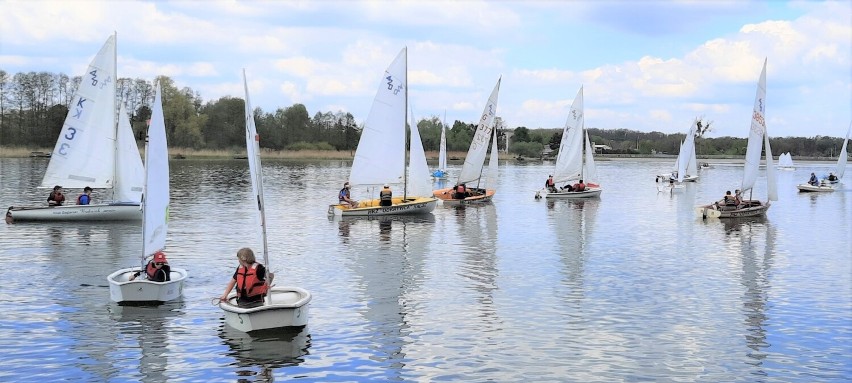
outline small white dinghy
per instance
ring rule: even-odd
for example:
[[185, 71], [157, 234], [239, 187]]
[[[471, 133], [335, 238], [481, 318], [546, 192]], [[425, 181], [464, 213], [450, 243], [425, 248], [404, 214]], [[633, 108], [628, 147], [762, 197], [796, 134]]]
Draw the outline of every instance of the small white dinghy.
[[[309, 291], [298, 287], [289, 287], [271, 286], [261, 306], [246, 308], [237, 306], [237, 292], [231, 292], [228, 296], [226, 301], [219, 302], [218, 306], [225, 312], [225, 323], [237, 330], [247, 332], [277, 328], [306, 326], [308, 319], [308, 308], [312, 297]], [[259, 137], [257, 133], [250, 103], [245, 73], [243, 72], [245, 92], [245, 118], [247, 153], [252, 187], [255, 201], [252, 205], [257, 210], [260, 221], [259, 228], [263, 243], [264, 264], [269, 271], [269, 260], [265, 219], [261, 163], [259, 147]]]
[[[177, 299], [181, 296], [183, 283], [187, 276], [187, 270], [171, 267], [170, 280], [163, 282], [146, 280], [144, 267], [147, 259], [165, 248], [167, 229], [169, 197], [169, 178], [168, 155], [161, 92], [158, 86], [156, 93], [148, 133], [145, 157], [145, 179], [142, 205], [143, 215], [143, 246], [142, 267], [124, 268], [110, 274], [107, 278], [109, 283], [111, 300], [121, 304], [157, 304]], [[142, 276], [131, 279], [138, 271]]]
[[842, 144], [837, 163], [835, 172], [830, 175], [834, 175], [834, 179], [825, 178], [816, 185], [812, 185], [807, 183], [797, 185], [798, 190], [801, 192], [833, 192], [835, 189], [835, 185], [841, 180], [844, 175], [848, 158], [847, 148], [847, 144], [852, 134], [852, 122], [844, 139]]

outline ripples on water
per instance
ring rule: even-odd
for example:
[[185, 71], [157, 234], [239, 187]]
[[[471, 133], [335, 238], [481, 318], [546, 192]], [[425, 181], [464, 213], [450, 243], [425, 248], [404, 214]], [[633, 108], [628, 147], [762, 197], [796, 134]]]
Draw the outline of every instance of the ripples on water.
[[[805, 164], [793, 172], [779, 172], [780, 201], [774, 203], [766, 218], [732, 221], [696, 219], [692, 207], [717, 199], [740, 181], [741, 166], [722, 164], [702, 171], [701, 180], [674, 194], [653, 182], [654, 175], [670, 166], [670, 161], [600, 161], [599, 166], [604, 192], [599, 201], [536, 201], [532, 197], [554, 165], [547, 163], [502, 164], [500, 187], [492, 205], [461, 208], [437, 208], [433, 214], [414, 218], [328, 220], [326, 210], [349, 171], [346, 161], [264, 163], [271, 263], [278, 283], [305, 287], [314, 294], [309, 325], [301, 331], [247, 335], [225, 327], [221, 311], [210, 302], [221, 293], [235, 266], [235, 250], [247, 245], [259, 249], [252, 216], [243, 208], [250, 200], [246, 161], [172, 161], [171, 214], [167, 249], [171, 263], [190, 270], [182, 300], [157, 307], [121, 307], [109, 302], [106, 274], [139, 261], [141, 230], [137, 224], [20, 224], [0, 226], [0, 265], [7, 271], [0, 301], [0, 381], [263, 381], [299, 379], [305, 381], [623, 381], [784, 382], [847, 381], [852, 378], [852, 265], [850, 261], [852, 189], [821, 195], [798, 194], [794, 186], [812, 172], [828, 173], [828, 164]], [[0, 199], [7, 205], [43, 202], [47, 190], [35, 190], [47, 162], [39, 159], [1, 159]], [[765, 180], [759, 178], [755, 196], [765, 197]]]

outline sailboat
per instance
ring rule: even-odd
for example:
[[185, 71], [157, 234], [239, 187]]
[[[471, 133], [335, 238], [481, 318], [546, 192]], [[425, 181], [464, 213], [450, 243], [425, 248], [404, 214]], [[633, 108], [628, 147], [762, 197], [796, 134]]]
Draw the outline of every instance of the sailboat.
[[686, 138], [681, 142], [679, 153], [673, 168], [673, 173], [658, 175], [656, 180], [661, 182], [676, 181], [679, 185], [683, 182], [694, 182], [698, 180], [698, 167], [695, 149], [695, 137], [698, 127], [698, 120], [696, 119], [693, 123]]
[[432, 178], [439, 180], [443, 180], [447, 178], [447, 159], [446, 136], [446, 124], [445, 119], [442, 124], [441, 131], [440, 145], [439, 150], [438, 167], [432, 174]]
[[[777, 186], [770, 143], [765, 120], [766, 70], [766, 59], [760, 75], [753, 110], [745, 159], [743, 178], [740, 189], [744, 195], [747, 191], [751, 197], [747, 200], [743, 200], [738, 204], [727, 205], [723, 200], [707, 205], [696, 207], [696, 213], [704, 218], [708, 217], [729, 218], [764, 216], [770, 205], [770, 201], [777, 201]], [[767, 184], [768, 201], [764, 203], [758, 200], [751, 199], [753, 189], [758, 173], [762, 149], [765, 149], [766, 156]]]
[[588, 135], [584, 128], [584, 115], [583, 110], [584, 106], [583, 87], [581, 86], [573, 102], [564, 128], [553, 176], [556, 186], [565, 183], [569, 184], [583, 180], [586, 186], [583, 191], [570, 191], [566, 188], [559, 188], [555, 191], [541, 190], [536, 193], [536, 199], [541, 198], [543, 192], [546, 198], [588, 198], [599, 197], [603, 190], [597, 183], [597, 174], [593, 156], [593, 152]]
[[142, 203], [143, 219], [143, 243], [141, 261], [141, 267], [124, 268], [114, 272], [107, 277], [111, 300], [121, 304], [156, 304], [177, 299], [181, 296], [183, 283], [187, 276], [186, 269], [170, 267], [169, 281], [161, 282], [150, 281], [143, 277], [131, 278], [138, 273], [145, 274], [146, 259], [165, 248], [170, 197], [169, 196], [169, 177], [168, 154], [161, 91], [158, 85], [156, 92], [148, 134], [145, 152], [145, 165], [144, 196]]
[[381, 206], [379, 197], [360, 201], [356, 207], [340, 204], [329, 205], [328, 216], [370, 216], [431, 213], [437, 204], [437, 199], [429, 195], [430, 190], [417, 189], [415, 185], [431, 184], [428, 166], [414, 166], [420, 164], [426, 164], [425, 154], [416, 125], [411, 126], [411, 145], [409, 149], [410, 161], [406, 172], [406, 115], [408, 111], [407, 48], [403, 48], [381, 77], [378, 89], [359, 141], [349, 178], [349, 182], [353, 190], [360, 186], [365, 188], [371, 196], [376, 196], [383, 185], [403, 185], [403, 195], [393, 197], [391, 206]]
[[111, 35], [89, 65], [76, 92], [39, 188], [50, 188], [60, 186], [66, 189], [90, 187], [96, 189], [106, 189], [111, 191], [111, 202], [76, 206], [71, 200], [62, 206], [10, 207], [7, 211], [5, 220], [9, 223], [16, 221], [80, 221], [135, 220], [141, 219], [140, 203], [144, 178], [143, 165], [127, 114], [122, 104], [120, 113], [116, 114], [116, 35]]
[[844, 174], [847, 161], [848, 161], [847, 144], [850, 138], [850, 134], [852, 134], [852, 124], [851, 124], [844, 139], [840, 150], [835, 170], [833, 179], [825, 178], [817, 185], [813, 185], [806, 183], [797, 185], [798, 190], [801, 192], [831, 192], [835, 190], [834, 184], [838, 183], [842, 178]]
[[[489, 148], [489, 142], [496, 139], [496, 130], [493, 124], [495, 115], [501, 78], [497, 82], [487, 102], [482, 114], [476, 131], [473, 137], [460, 174], [456, 183], [456, 187], [440, 189], [433, 191], [433, 195], [441, 200], [444, 205], [455, 205], [488, 202], [492, 199], [496, 190], [487, 188], [482, 179], [486, 156]], [[464, 185], [465, 191], [464, 196], [456, 194], [456, 188], [460, 185]], [[492, 150], [491, 159], [497, 158], [498, 154], [496, 150]]]
[[787, 152], [786, 153], [782, 153], [779, 157], [778, 164], [778, 169], [785, 170], [794, 170], [795, 168], [792, 158], [791, 153]]
[[[239, 307], [237, 303], [237, 293], [233, 290], [228, 297], [227, 301], [219, 302], [219, 306], [225, 313], [225, 322], [235, 329], [246, 332], [287, 327], [302, 327], [307, 325], [309, 304], [312, 298], [311, 293], [303, 288], [295, 287], [270, 286], [262, 306], [247, 308]], [[270, 268], [266, 228], [262, 170], [259, 146], [259, 136], [256, 130], [253, 112], [251, 107], [245, 72], [243, 72], [245, 95], [245, 116], [247, 152], [253, 195], [251, 207], [258, 213], [259, 223], [258, 227], [263, 243], [263, 257], [265, 267]]]

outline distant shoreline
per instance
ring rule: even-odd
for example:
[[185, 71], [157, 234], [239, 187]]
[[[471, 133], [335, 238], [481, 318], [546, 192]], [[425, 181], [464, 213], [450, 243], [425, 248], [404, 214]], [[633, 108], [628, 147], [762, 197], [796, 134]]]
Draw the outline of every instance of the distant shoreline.
[[[261, 157], [265, 159], [310, 160], [353, 160], [355, 151], [313, 150], [287, 151], [289, 150], [276, 151], [261, 149]], [[200, 150], [181, 148], [169, 148], [170, 159], [245, 159], [245, 152], [236, 152], [228, 150]], [[605, 161], [610, 160], [662, 160], [675, 159], [677, 155], [657, 154], [608, 154], [596, 154], [595, 158]], [[15, 158], [40, 157], [44, 155], [33, 155], [33, 153], [51, 154], [52, 149], [40, 148], [0, 147], [0, 158]], [[740, 163], [744, 160], [743, 156], [721, 155], [696, 156], [700, 162]], [[500, 160], [508, 161], [512, 160], [517, 162], [528, 161], [554, 161], [556, 158], [540, 158], [520, 157], [516, 155], [500, 152]], [[462, 162], [467, 153], [459, 151], [460, 152], [448, 152], [448, 162]], [[838, 158], [824, 157], [795, 157], [794, 161], [836, 161]], [[438, 151], [426, 151], [427, 160], [437, 161]]]

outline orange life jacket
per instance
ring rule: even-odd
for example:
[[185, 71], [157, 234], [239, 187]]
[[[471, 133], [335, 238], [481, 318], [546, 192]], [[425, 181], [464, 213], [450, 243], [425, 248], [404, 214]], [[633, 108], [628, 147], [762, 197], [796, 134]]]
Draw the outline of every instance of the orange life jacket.
[[268, 286], [264, 280], [260, 280], [257, 276], [257, 268], [258, 264], [256, 262], [248, 269], [241, 265], [237, 270], [237, 293], [239, 297], [247, 298], [266, 294], [268, 290]]
[[148, 279], [149, 280], [153, 281], [155, 279], [158, 269], [154, 266], [154, 262], [152, 261], [148, 263], [146, 267], [146, 272]]

